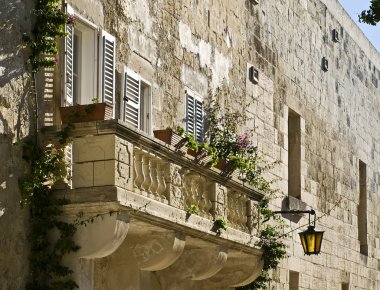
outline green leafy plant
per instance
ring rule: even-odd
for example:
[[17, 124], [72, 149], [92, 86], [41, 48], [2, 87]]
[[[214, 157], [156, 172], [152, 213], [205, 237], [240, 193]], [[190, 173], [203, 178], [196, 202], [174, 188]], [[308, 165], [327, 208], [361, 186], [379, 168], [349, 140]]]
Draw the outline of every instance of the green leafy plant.
[[26, 39], [31, 49], [30, 59], [33, 70], [37, 70], [43, 67], [53, 67], [59, 60], [57, 56], [58, 52], [57, 43], [57, 38], [65, 36], [65, 24], [74, 25], [76, 19], [72, 16], [66, 14], [61, 8], [61, 1], [57, 0], [37, 0], [36, 6], [33, 12], [34, 16], [36, 17], [35, 22], [36, 23], [33, 31], [34, 39]]
[[192, 214], [198, 215], [200, 210], [198, 206], [193, 204], [191, 204], [189, 208], [186, 211], [187, 213]]
[[200, 143], [195, 140], [195, 138], [194, 134], [188, 133], [183, 127], [179, 126], [177, 126], [176, 131], [177, 134], [182, 137], [186, 139], [186, 144], [187, 148], [192, 150], [197, 153], [202, 147]]
[[254, 281], [248, 285], [237, 288], [240, 290], [246, 290], [267, 289], [267, 283], [272, 280], [269, 273], [271, 269], [275, 269], [282, 260], [288, 257], [286, 249], [287, 247], [283, 240], [287, 235], [282, 234], [283, 221], [281, 217], [274, 215], [272, 211], [269, 208], [269, 203], [273, 194], [269, 194], [260, 201], [260, 212], [263, 220], [266, 221], [273, 218], [278, 225], [264, 224], [259, 235], [259, 241], [257, 244], [263, 251], [262, 259], [263, 261], [263, 268], [259, 277]]
[[[56, 290], [70, 290], [78, 287], [76, 283], [70, 277], [72, 270], [62, 264], [62, 258], [66, 255], [79, 249], [73, 239], [77, 229], [75, 225], [61, 220], [62, 210], [62, 206], [69, 202], [65, 199], [57, 199], [53, 197], [53, 191], [52, 187], [57, 181], [62, 180], [66, 177], [66, 167], [63, 148], [50, 144], [42, 148], [31, 142], [23, 143], [24, 153], [23, 157], [30, 163], [31, 171], [28, 177], [20, 182], [21, 196], [20, 204], [22, 208], [27, 207], [30, 213], [31, 230], [28, 236], [28, 240], [30, 244], [30, 254], [29, 261], [30, 277], [26, 285], [27, 290], [43, 289]], [[70, 128], [65, 131], [60, 133], [58, 137], [62, 145], [67, 142], [68, 131]], [[55, 239], [50, 238], [48, 233], [55, 229], [58, 233]]]
[[227, 230], [227, 223], [223, 218], [219, 217], [214, 220], [214, 229], [216, 232], [216, 233], [220, 235], [222, 232]]
[[379, 21], [380, 23], [380, 0], [371, 0], [370, 6], [368, 10], [364, 10], [360, 13], [359, 17], [359, 21], [364, 23], [372, 25], [376, 25]]
[[[246, 125], [246, 116], [240, 112], [232, 111], [228, 109], [222, 109], [217, 103], [213, 103], [206, 111], [207, 137], [204, 143], [199, 143], [194, 140], [194, 136], [186, 132], [184, 128], [177, 126], [177, 133], [181, 136], [187, 139], [186, 147], [206, 152], [211, 159], [211, 165], [214, 166], [223, 158], [229, 161], [231, 171], [237, 171], [239, 176], [251, 185], [257, 188], [267, 195], [260, 201], [260, 212], [262, 223], [259, 233], [259, 240], [257, 244], [263, 251], [262, 257], [264, 266], [261, 275], [252, 283], [239, 289], [249, 290], [258, 289], [266, 289], [268, 281], [271, 281], [270, 270], [275, 269], [283, 258], [287, 258], [286, 247], [283, 238], [287, 237], [283, 233], [283, 221], [281, 217], [275, 216], [269, 208], [269, 203], [272, 198], [275, 191], [271, 188], [272, 182], [263, 177], [263, 173], [274, 166], [276, 162], [269, 163], [265, 161], [263, 157], [259, 155], [256, 147], [253, 142], [254, 131], [250, 130], [241, 132], [240, 129]], [[214, 229], [219, 235], [227, 228], [226, 221], [221, 218], [216, 218], [214, 222]], [[274, 224], [265, 223], [270, 219], [274, 219]]]
[[95, 104], [99, 103], [99, 96], [97, 96], [92, 99], [92, 103]]

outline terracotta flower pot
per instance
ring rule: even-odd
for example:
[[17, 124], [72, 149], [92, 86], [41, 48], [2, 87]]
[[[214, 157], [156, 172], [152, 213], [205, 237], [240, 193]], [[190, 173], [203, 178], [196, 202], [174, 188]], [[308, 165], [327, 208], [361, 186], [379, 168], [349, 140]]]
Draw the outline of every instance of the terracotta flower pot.
[[227, 164], [227, 159], [223, 157], [219, 159], [218, 162], [214, 167], [222, 171], [226, 168]]
[[113, 107], [105, 103], [98, 103], [94, 104], [79, 105], [64, 107], [60, 107], [60, 111], [61, 119], [63, 124], [74, 123], [87, 122], [105, 120], [112, 119], [112, 113]]
[[232, 174], [234, 170], [233, 165], [233, 161], [230, 160], [225, 158], [226, 157], [223, 157], [219, 159], [217, 164], [214, 167], [220, 170], [226, 174]]
[[154, 130], [153, 132], [155, 137], [156, 138], [170, 145], [172, 145], [178, 148], [181, 148], [186, 143], [186, 139], [182, 137], [175, 132], [170, 128], [166, 129], [158, 130]]

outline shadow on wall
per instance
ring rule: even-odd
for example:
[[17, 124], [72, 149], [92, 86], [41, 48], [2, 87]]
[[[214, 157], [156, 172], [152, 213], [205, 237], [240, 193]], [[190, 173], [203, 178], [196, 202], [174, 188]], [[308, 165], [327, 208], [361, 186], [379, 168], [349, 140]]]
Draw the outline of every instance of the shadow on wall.
[[30, 36], [32, 27], [31, 16], [34, 1], [6, 0], [8, 1], [0, 1], [1, 8], [0, 15], [0, 113], [0, 134], [6, 134], [8, 139], [13, 142], [24, 138], [32, 132], [34, 127], [33, 123], [34, 115], [33, 108], [30, 97], [30, 87], [31, 83], [28, 64], [29, 50], [23, 36]]
[[8, 1], [1, 1], [0, 24], [0, 88], [4, 87], [7, 83], [23, 74], [25, 71], [28, 59], [28, 50], [26, 44], [23, 40], [23, 35], [30, 35], [32, 26], [30, 20], [32, 8], [32, 1], [6, 0]]

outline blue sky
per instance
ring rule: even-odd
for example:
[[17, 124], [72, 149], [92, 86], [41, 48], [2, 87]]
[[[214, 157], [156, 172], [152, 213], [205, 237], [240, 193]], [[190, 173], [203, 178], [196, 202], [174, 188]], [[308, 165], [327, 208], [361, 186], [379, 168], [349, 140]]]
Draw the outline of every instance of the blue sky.
[[339, 0], [341, 4], [345, 9], [348, 13], [358, 25], [365, 34], [367, 37], [377, 49], [380, 53], [380, 23], [376, 26], [372, 26], [358, 22], [358, 16], [361, 12], [362, 10], [366, 10], [369, 8], [370, 4], [370, 0]]

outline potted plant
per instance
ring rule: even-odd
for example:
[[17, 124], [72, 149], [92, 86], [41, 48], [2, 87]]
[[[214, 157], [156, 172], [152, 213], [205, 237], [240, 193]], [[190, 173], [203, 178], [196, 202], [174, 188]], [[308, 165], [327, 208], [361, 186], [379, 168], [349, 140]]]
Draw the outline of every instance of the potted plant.
[[154, 137], [164, 142], [169, 145], [174, 145], [178, 143], [182, 138], [177, 134], [176, 133], [173, 129], [168, 127], [169, 128], [164, 129], [156, 130], [153, 131], [154, 135]]
[[201, 148], [200, 144], [194, 140], [194, 135], [187, 133], [183, 127], [177, 126], [175, 132], [172, 128], [168, 128], [160, 130], [154, 130], [154, 134], [155, 138], [159, 139], [167, 144], [172, 145], [179, 149], [186, 145], [187, 149], [186, 153], [194, 157], [197, 157]]
[[79, 105], [64, 107], [60, 107], [60, 111], [61, 119], [63, 124], [74, 123], [87, 122], [105, 120], [112, 119], [113, 107], [107, 103], [94, 103], [92, 104]]

